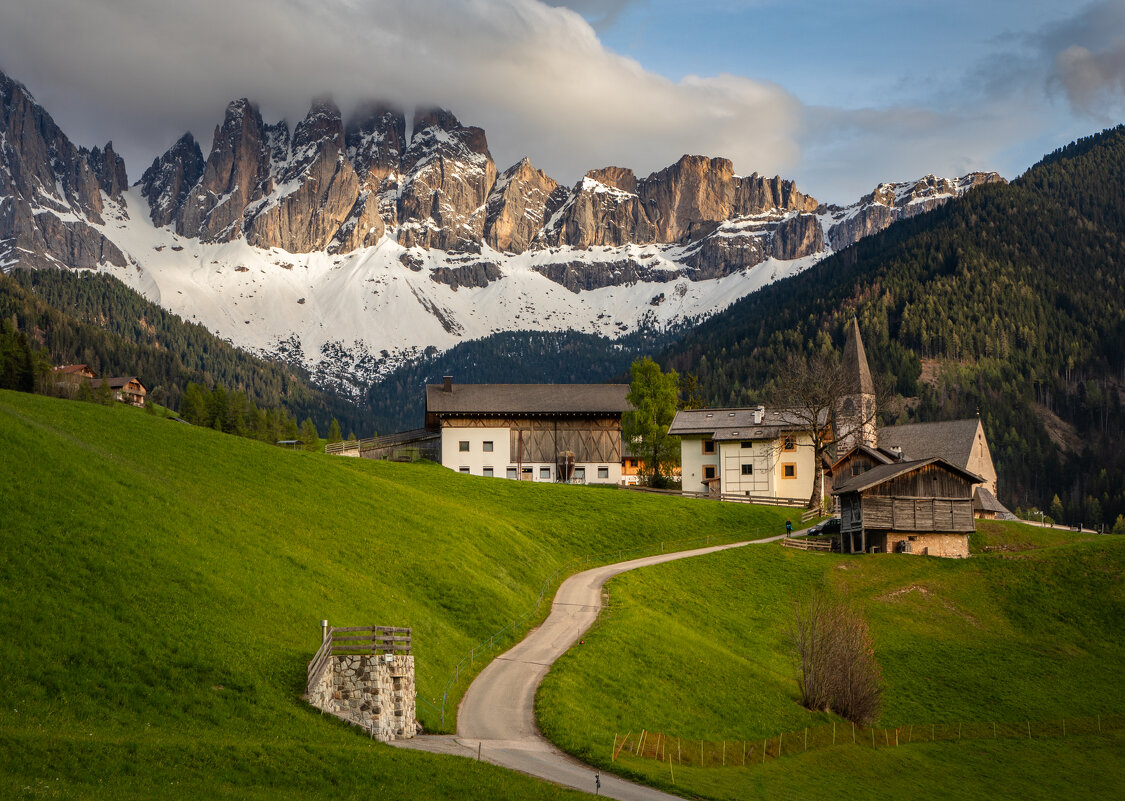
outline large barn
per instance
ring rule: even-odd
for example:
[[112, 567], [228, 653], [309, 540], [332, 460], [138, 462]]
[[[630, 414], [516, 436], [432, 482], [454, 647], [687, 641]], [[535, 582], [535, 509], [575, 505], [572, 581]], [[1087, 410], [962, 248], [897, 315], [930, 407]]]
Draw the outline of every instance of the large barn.
[[462, 473], [533, 481], [618, 484], [622, 478], [622, 416], [629, 407], [626, 398], [630, 386], [621, 384], [456, 384], [447, 376], [442, 384], [426, 386], [426, 427], [441, 432], [441, 464]]

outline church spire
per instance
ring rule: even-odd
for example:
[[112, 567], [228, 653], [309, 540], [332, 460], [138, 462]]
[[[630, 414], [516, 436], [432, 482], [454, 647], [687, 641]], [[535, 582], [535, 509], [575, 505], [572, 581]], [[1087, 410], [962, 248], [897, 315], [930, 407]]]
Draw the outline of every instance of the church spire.
[[853, 395], [864, 394], [875, 395], [875, 390], [857, 320], [854, 314], [847, 331], [847, 336], [842, 359], [842, 365], [847, 377], [846, 392]]
[[843, 392], [837, 405], [835, 419], [836, 452], [837, 459], [858, 445], [877, 446], [877, 432], [875, 424], [875, 389], [857, 320], [854, 315], [849, 326], [841, 364], [843, 372]]

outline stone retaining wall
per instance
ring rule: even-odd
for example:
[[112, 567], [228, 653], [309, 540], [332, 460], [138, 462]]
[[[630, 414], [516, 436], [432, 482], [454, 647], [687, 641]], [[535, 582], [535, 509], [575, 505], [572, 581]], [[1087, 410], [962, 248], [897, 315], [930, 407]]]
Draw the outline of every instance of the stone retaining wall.
[[361, 727], [383, 742], [414, 737], [417, 732], [416, 718], [414, 656], [385, 654], [336, 656], [331, 658], [318, 680], [309, 690], [307, 699], [311, 705]]

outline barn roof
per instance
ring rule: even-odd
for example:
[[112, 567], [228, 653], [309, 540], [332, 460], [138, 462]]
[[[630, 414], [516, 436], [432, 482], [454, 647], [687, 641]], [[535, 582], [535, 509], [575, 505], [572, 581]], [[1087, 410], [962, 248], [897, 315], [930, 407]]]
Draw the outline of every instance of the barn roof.
[[90, 384], [91, 388], [97, 388], [101, 386], [103, 382], [107, 382], [112, 389], [121, 389], [131, 382], [135, 381], [148, 391], [146, 386], [135, 376], [126, 376], [124, 377], [112, 377], [101, 379], [91, 379]]
[[931, 464], [937, 464], [964, 477], [972, 483], [982, 482], [983, 478], [939, 457], [878, 465], [859, 475], [848, 479], [833, 489], [832, 494], [837, 495], [853, 492], [860, 492]]
[[1007, 513], [1008, 511], [989, 490], [983, 487], [977, 487], [974, 492], [973, 507], [975, 512]]
[[504, 414], [620, 414], [630, 409], [626, 398], [630, 386], [625, 384], [451, 384], [449, 392], [442, 384], [426, 386], [426, 414], [448, 415], [452, 414], [479, 415]]
[[[761, 423], [755, 423], [757, 407], [739, 408], [709, 408], [678, 411], [669, 429], [669, 434], [677, 436], [694, 435], [710, 435], [713, 440], [724, 441], [776, 438], [780, 433], [805, 429], [806, 423], [791, 409], [764, 410]], [[821, 414], [820, 426], [827, 425], [827, 414]]]
[[887, 453], [879, 448], [874, 448], [860, 444], [854, 447], [841, 457], [828, 466], [834, 471], [837, 466], [849, 459], [857, 452], [862, 452], [867, 454], [878, 463], [887, 464], [898, 461]]
[[961, 420], [893, 426], [879, 429], [877, 435], [880, 448], [899, 447], [907, 459], [939, 457], [959, 467], [968, 466], [980, 421], [978, 417]]

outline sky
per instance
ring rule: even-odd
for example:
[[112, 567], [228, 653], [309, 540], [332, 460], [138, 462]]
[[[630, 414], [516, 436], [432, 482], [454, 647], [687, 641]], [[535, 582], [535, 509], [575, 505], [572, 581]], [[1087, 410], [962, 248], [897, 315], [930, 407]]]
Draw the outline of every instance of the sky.
[[422, 105], [450, 108], [464, 124], [483, 127], [500, 170], [526, 156], [558, 181], [571, 185], [588, 170], [616, 164], [646, 176], [688, 153], [731, 158], [738, 174], [783, 175], [820, 201], [848, 204], [883, 182], [991, 169], [1011, 179], [1053, 149], [1125, 118], [1125, 0], [627, 0], [36, 0], [0, 4], [0, 69], [26, 85], [75, 143], [89, 147], [112, 139], [135, 182], [147, 164], [189, 129], [207, 152], [227, 102], [245, 96], [258, 103], [266, 120], [300, 121], [313, 97], [331, 94], [346, 114], [363, 100], [382, 99], [410, 110]]

